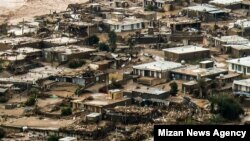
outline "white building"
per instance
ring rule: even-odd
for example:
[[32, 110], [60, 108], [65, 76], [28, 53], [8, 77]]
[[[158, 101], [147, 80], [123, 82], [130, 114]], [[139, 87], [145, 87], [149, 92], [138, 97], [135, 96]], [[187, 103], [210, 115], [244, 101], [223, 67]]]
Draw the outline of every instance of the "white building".
[[246, 57], [234, 59], [227, 61], [228, 63], [228, 70], [230, 71], [239, 73], [245, 75], [250, 75], [250, 56], [248, 57]]
[[151, 6], [159, 8], [157, 9], [162, 9], [166, 3], [169, 3], [173, 1], [174, 0], [144, 0], [143, 4], [144, 8], [148, 6]]
[[118, 18], [108, 19], [104, 20], [104, 24], [108, 26], [110, 30], [110, 31], [119, 32], [130, 31], [135, 30], [139, 30], [143, 28], [143, 24], [144, 20], [143, 19], [139, 19], [134, 17], [128, 17], [124, 18]]
[[217, 5], [222, 5], [226, 6], [231, 5], [239, 4], [244, 0], [211, 0], [209, 3]]
[[233, 36], [228, 36], [216, 37], [212, 38], [214, 39], [215, 46], [226, 45], [237, 45], [248, 44], [249, 42], [249, 40], [243, 37], [236, 35], [231, 35]]
[[155, 61], [157, 62], [153, 62], [139, 65], [135, 66], [133, 66], [133, 74], [145, 77], [150, 77], [164, 79], [168, 79], [170, 76], [169, 71], [175, 69], [182, 67], [183, 66], [179, 63], [167, 61]]
[[232, 87], [235, 94], [241, 94], [239, 95], [243, 94], [249, 96], [250, 96], [250, 79], [245, 79], [243, 80], [234, 80], [233, 85]]

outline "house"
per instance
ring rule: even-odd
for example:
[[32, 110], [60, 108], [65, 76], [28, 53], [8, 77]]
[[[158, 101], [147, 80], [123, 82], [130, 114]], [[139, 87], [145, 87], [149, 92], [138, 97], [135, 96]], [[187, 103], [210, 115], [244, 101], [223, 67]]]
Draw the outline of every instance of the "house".
[[238, 79], [240, 78], [240, 74], [236, 73], [232, 73], [230, 72], [229, 74], [217, 76], [215, 80], [216, 80], [217, 84], [217, 90], [222, 90], [220, 91], [227, 90], [232, 90], [232, 85], [233, 81]]
[[114, 19], [116, 18], [109, 19], [105, 19], [104, 22], [103, 20], [104, 26], [105, 24], [108, 29], [108, 30], [116, 32], [123, 32], [128, 31], [139, 30], [143, 29], [143, 25], [144, 21], [143, 19], [139, 19], [134, 17], [127, 17], [125, 18], [120, 18]]
[[214, 79], [218, 76], [222, 74], [228, 74], [228, 70], [214, 67], [210, 68], [201, 68], [197, 65], [190, 65], [185, 67], [173, 70], [171, 70], [171, 73], [172, 79], [177, 80], [186, 80], [188, 81], [197, 80], [201, 78], [207, 78]]
[[67, 46], [52, 47], [50, 48], [44, 49], [43, 54], [44, 59], [47, 61], [52, 62], [54, 61], [59, 62], [65, 62], [74, 59], [81, 59], [90, 57], [90, 53], [96, 52], [96, 49], [92, 49], [90, 48], [84, 47], [73, 45], [69, 45]]
[[202, 47], [190, 45], [186, 46], [172, 48], [169, 48], [163, 49], [165, 57], [165, 60], [177, 62], [181, 62], [182, 60], [186, 61], [190, 61], [199, 59], [210, 58], [210, 50]]
[[91, 98], [83, 100], [84, 101], [72, 101], [73, 107], [74, 110], [78, 109], [87, 111], [99, 113], [103, 113], [107, 108], [112, 108], [118, 106], [120, 106], [129, 105], [131, 102], [130, 98], [124, 98], [122, 93], [112, 93], [108, 94], [98, 93], [97, 94], [93, 94], [92, 93]]
[[102, 118], [102, 114], [100, 113], [91, 113], [87, 115], [86, 118], [88, 122], [97, 122], [101, 120]]
[[179, 16], [180, 17], [166, 18], [159, 19], [161, 24], [165, 25], [173, 31], [171, 32], [183, 31], [183, 29], [188, 28], [193, 28], [199, 30], [201, 27], [201, 20], [187, 17]]
[[242, 1], [244, 0], [212, 0], [208, 3], [215, 5], [219, 7], [226, 8], [234, 10], [236, 9], [240, 9], [242, 4]]
[[250, 79], [245, 79], [241, 80], [234, 80], [232, 88], [233, 88], [234, 94], [239, 95], [245, 95], [249, 97], [250, 95]]
[[229, 60], [227, 61], [228, 65], [228, 69], [229, 71], [239, 73], [245, 75], [250, 75], [250, 56], [246, 57], [240, 58]]
[[155, 62], [147, 63], [139, 65], [133, 66], [133, 74], [136, 75], [143, 77], [148, 77], [155, 78], [164, 79], [168, 80], [170, 77], [170, 71], [175, 69], [183, 67], [182, 66], [182, 64], [174, 62], [166, 61], [157, 61]]
[[13, 87], [13, 84], [6, 84], [2, 83], [1, 85], [0, 83], [0, 96], [10, 96], [8, 95], [10, 91]]
[[250, 55], [250, 43], [246, 44], [238, 45], [224, 45], [223, 48], [223, 53], [227, 53], [231, 55], [233, 55], [231, 56], [237, 58], [241, 57], [245, 57]]
[[172, 0], [143, 0], [143, 6], [145, 10], [152, 10], [152, 9], [148, 7], [151, 7], [155, 10], [160, 10], [169, 11], [170, 9], [171, 3], [174, 1]]
[[249, 36], [250, 34], [250, 20], [246, 19], [240, 19], [242, 20], [238, 20], [234, 23], [234, 27], [230, 29], [229, 29], [228, 33], [234, 35], [232, 34], [236, 34], [240, 36]]
[[34, 38], [30, 37], [17, 37], [15, 38], [6, 38], [0, 39], [0, 50], [3, 51], [1, 50], [6, 50], [12, 48], [28, 47], [37, 48], [41, 48], [41, 40], [39, 39]]
[[143, 86], [142, 87], [138, 87], [134, 89], [130, 90], [128, 90], [124, 91], [124, 95], [130, 98], [134, 98], [141, 97], [143, 99], [167, 99], [165, 98], [169, 97], [169, 92], [161, 89], [151, 87], [147, 87]]
[[62, 37], [58, 38], [51, 38], [43, 40], [42, 44], [43, 43], [42, 47], [43, 45], [43, 48], [47, 48], [52, 47], [69, 45], [76, 44], [80, 42], [80, 40], [73, 38], [65, 37]]
[[32, 48], [28, 47], [24, 47], [22, 48], [12, 49], [0, 52], [0, 56], [1, 60], [7, 61], [12, 63], [16, 62], [14, 63], [22, 63], [20, 62], [24, 63], [26, 61], [30, 61], [30, 59], [34, 59], [38, 57], [41, 57], [42, 55], [42, 50], [40, 49]]
[[202, 4], [200, 5], [190, 6], [185, 8], [184, 7], [182, 12], [187, 15], [187, 16], [193, 18], [191, 17], [196, 17], [200, 19], [200, 20], [205, 22], [214, 21], [223, 20], [228, 18], [229, 16], [230, 10], [228, 9], [224, 9], [216, 7], [212, 5], [206, 4]]
[[213, 37], [212, 39], [214, 43], [213, 43], [215, 47], [222, 47], [224, 45], [239, 45], [248, 44], [249, 42], [249, 40], [243, 37], [236, 35], [231, 35], [233, 36], [229, 36]]

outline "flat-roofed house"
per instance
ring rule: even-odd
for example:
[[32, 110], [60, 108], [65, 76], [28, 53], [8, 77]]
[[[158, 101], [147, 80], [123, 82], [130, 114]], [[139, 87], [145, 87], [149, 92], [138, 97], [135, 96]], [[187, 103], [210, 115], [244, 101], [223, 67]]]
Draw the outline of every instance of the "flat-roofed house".
[[48, 61], [53, 61], [64, 62], [68, 61], [72, 59], [79, 59], [88, 58], [90, 55], [90, 53], [96, 52], [96, 49], [92, 49], [90, 48], [84, 47], [73, 45], [68, 45], [70, 46], [65, 46], [53, 47], [46, 49], [44, 49], [43, 54], [45, 60]]
[[173, 70], [174, 69], [182, 67], [183, 66], [179, 63], [167, 61], [155, 61], [157, 62], [153, 62], [139, 65], [135, 66], [133, 66], [133, 74], [136, 75], [144, 77], [149, 77], [163, 79], [167, 79], [167, 81], [170, 77], [169, 71]]
[[246, 57], [240, 58], [229, 60], [227, 61], [228, 65], [228, 70], [234, 72], [245, 75], [250, 75], [250, 56]]
[[189, 46], [185, 46], [172, 48], [163, 49], [165, 56], [165, 60], [179, 62], [183, 61], [181, 60], [187, 61], [199, 59], [210, 58], [210, 50], [205, 48], [191, 45], [187, 45]]
[[234, 94], [243, 95], [250, 96], [250, 79], [245, 79], [241, 80], [234, 80], [232, 88], [233, 88]]

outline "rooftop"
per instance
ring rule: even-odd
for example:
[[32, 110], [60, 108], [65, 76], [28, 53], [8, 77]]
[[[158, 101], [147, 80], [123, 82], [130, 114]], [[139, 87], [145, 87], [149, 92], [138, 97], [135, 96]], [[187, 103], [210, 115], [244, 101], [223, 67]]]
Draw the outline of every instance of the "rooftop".
[[95, 49], [88, 48], [86, 47], [82, 47], [74, 45], [70, 45], [68, 46], [64, 46], [54, 47], [46, 49], [45, 50], [45, 51], [56, 52], [60, 52], [60, 53], [69, 55], [70, 54], [75, 54], [87, 52], [92, 52], [97, 50]]
[[39, 42], [41, 40], [39, 39], [38, 39], [30, 37], [18, 37], [14, 38], [8, 38], [0, 39], [0, 43], [4, 44], [17, 45], [25, 43]]
[[129, 17], [125, 18], [119, 21], [118, 19], [105, 19], [104, 22], [105, 23], [113, 25], [127, 25], [141, 23], [145, 20], [141, 19], [140, 19], [133, 17]]
[[193, 23], [202, 22], [198, 19], [194, 19], [186, 17], [176, 17], [174, 18], [165, 18], [161, 19], [160, 18], [161, 22], [165, 23], [178, 24], [189, 23]]
[[226, 62], [239, 65], [250, 67], [250, 56], [246, 57], [240, 58], [229, 60]]
[[90, 113], [92, 114], [88, 114], [87, 117], [96, 117], [102, 115], [99, 113]]
[[153, 62], [139, 65], [135, 66], [133, 66], [134, 69], [147, 70], [162, 71], [172, 70], [173, 69], [182, 67], [183, 66], [179, 63], [168, 61], [155, 61], [157, 62]]
[[183, 9], [189, 10], [202, 12], [215, 13], [221, 13], [228, 12], [230, 11], [218, 8], [215, 6], [207, 4], [198, 4], [200, 5], [190, 6], [186, 8]]
[[55, 44], [63, 44], [74, 43], [78, 42], [78, 40], [73, 38], [63, 37], [60, 38], [56, 38], [46, 39], [43, 41]]
[[246, 28], [250, 27], [250, 21], [246, 19], [242, 19], [244, 20], [238, 20], [234, 23], [235, 25], [235, 26], [243, 28], [241, 27]]
[[213, 67], [215, 68], [201, 68], [197, 65], [198, 66], [194, 65], [191, 65], [184, 68], [181, 68], [173, 70], [171, 71], [173, 72], [183, 74], [194, 76], [196, 76], [201, 75], [199, 76], [203, 77], [215, 74], [219, 74], [227, 72], [229, 72], [225, 69], [217, 68]]
[[157, 88], [149, 87], [139, 87], [141, 88], [136, 88], [131, 91], [133, 91], [141, 93], [146, 93], [156, 95], [160, 95], [165, 93], [168, 92]]
[[237, 4], [242, 2], [242, 0], [211, 0], [209, 3], [221, 5], [228, 5]]
[[243, 37], [237, 35], [233, 35], [231, 36], [226, 36], [218, 37], [214, 37], [215, 40], [218, 40], [225, 43], [226, 44], [236, 45], [236, 44], [240, 45], [238, 44], [248, 44], [249, 42], [249, 40]]
[[58, 140], [61, 141], [72, 141], [77, 139], [74, 137], [65, 137]]
[[234, 80], [234, 82], [232, 83], [245, 86], [249, 86], [250, 88], [250, 79], [244, 79], [242, 80]]
[[202, 47], [201, 47], [190, 45], [186, 46], [178, 47], [163, 49], [163, 51], [169, 52], [177, 54], [182, 54], [196, 52], [204, 51], [208, 51], [210, 50]]

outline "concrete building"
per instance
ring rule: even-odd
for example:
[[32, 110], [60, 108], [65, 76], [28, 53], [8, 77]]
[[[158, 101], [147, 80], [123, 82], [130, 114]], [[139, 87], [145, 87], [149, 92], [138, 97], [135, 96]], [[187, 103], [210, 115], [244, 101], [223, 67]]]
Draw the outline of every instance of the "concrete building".
[[199, 66], [195, 66], [191, 65], [192, 66], [189, 66], [177, 69], [171, 71], [172, 79], [177, 80], [185, 80], [189, 81], [196, 80], [200, 78], [207, 78], [214, 79], [218, 76], [222, 74], [228, 74], [228, 70], [224, 69], [216, 68], [215, 67], [211, 68], [200, 68]]
[[232, 88], [233, 88], [234, 94], [243, 95], [250, 96], [250, 79], [246, 79], [242, 80], [234, 80]]
[[66, 137], [59, 139], [59, 141], [77, 141], [77, 138], [75, 137]]
[[160, 19], [161, 24], [165, 25], [173, 31], [171, 32], [181, 31], [185, 28], [191, 28], [200, 29], [201, 27], [201, 21], [199, 19], [195, 19], [186, 17], [176, 17], [172, 18], [166, 18]]
[[165, 56], [165, 60], [177, 62], [181, 62], [182, 60], [187, 61], [189, 61], [199, 59], [210, 58], [210, 50], [205, 48], [191, 45], [187, 45], [189, 46], [185, 46], [172, 48], [163, 49]]
[[129, 17], [125, 18], [119, 18], [105, 19], [103, 22], [107, 27], [110, 31], [119, 32], [131, 31], [135, 30], [139, 30], [143, 29], [143, 26], [144, 20], [133, 17]]
[[183, 66], [179, 63], [167, 61], [155, 61], [157, 62], [153, 62], [139, 65], [135, 66], [133, 66], [133, 74], [136, 75], [144, 77], [149, 77], [163, 79], [167, 79], [167, 81], [170, 77], [169, 71], [182, 67]]
[[245, 57], [250, 55], [250, 43], [246, 44], [238, 45], [224, 45], [222, 51], [221, 49], [222, 53], [227, 53], [231, 55], [233, 55], [231, 56], [237, 58], [241, 57]]
[[232, 10], [239, 9], [241, 8], [241, 4], [243, 0], [211, 0], [209, 3], [217, 6], [220, 7], [232, 9]]
[[[123, 106], [128, 105], [131, 103], [131, 99], [129, 98], [124, 98], [122, 93], [117, 94], [117, 93], [112, 94], [111, 98], [110, 95], [110, 94], [96, 93], [98, 94], [92, 94], [91, 97], [93, 98], [86, 99], [81, 101], [77, 100], [72, 101], [74, 111], [75, 110], [83, 110], [98, 113], [103, 113], [105, 109], [110, 108], [112, 108], [116, 106]], [[122, 96], [117, 96], [120, 95]]]
[[228, 61], [227, 60], [228, 66], [228, 70], [234, 72], [239, 73], [245, 75], [250, 75], [250, 57], [244, 57], [242, 58], [233, 59]]
[[63, 37], [59, 37], [61, 38], [51, 38], [43, 40], [42, 44], [43, 42], [42, 46], [45, 48], [60, 46], [65, 46], [79, 43], [80, 41], [80, 40], [73, 38]]
[[220, 47], [224, 45], [239, 45], [248, 44], [249, 42], [249, 40], [243, 37], [237, 35], [233, 35], [231, 36], [227, 36], [217, 37], [213, 37], [215, 47], [218, 47], [216, 46]]
[[167, 91], [156, 88], [150, 87], [139, 87], [141, 88], [137, 88], [130, 90], [125, 91], [124, 94], [125, 95], [128, 97], [133, 98], [140, 97], [144, 99], [165, 99], [169, 96], [169, 92]]
[[144, 9], [147, 9], [147, 7], [152, 7], [157, 9], [155, 10], [163, 10], [168, 11], [170, 6], [170, 4], [175, 0], [144, 0], [143, 3]]
[[199, 18], [201, 20], [206, 22], [211, 21], [215, 21], [227, 19], [229, 16], [230, 10], [226, 9], [219, 8], [215, 6], [207, 4], [200, 4], [198, 5], [192, 6], [185, 8], [183, 8], [183, 14], [184, 12], [187, 16], [192, 18], [195, 17]]
[[70, 60], [73, 59], [78, 59], [87, 58], [91, 55], [89, 54], [97, 51], [94, 49], [89, 48], [85, 47], [82, 47], [74, 45], [70, 45], [68, 46], [52, 47], [53, 48], [44, 49], [43, 54], [44, 59], [47, 61], [65, 62]]

